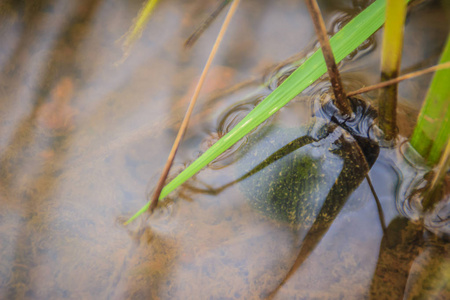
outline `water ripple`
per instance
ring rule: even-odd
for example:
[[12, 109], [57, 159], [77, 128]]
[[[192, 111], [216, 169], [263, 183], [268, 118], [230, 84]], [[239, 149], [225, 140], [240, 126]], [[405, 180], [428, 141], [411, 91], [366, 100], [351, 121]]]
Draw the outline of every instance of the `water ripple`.
[[[199, 157], [218, 140], [224, 136], [229, 132], [252, 110], [263, 100], [264, 96], [259, 96], [246, 101], [233, 105], [220, 116], [216, 130], [208, 133], [208, 136], [201, 142]], [[232, 156], [247, 140], [247, 136], [246, 136], [233, 145], [211, 162], [208, 166], [212, 169], [220, 169], [227, 166], [233, 162]], [[257, 130], [268, 121], [261, 123], [257, 128], [255, 128], [252, 132]]]

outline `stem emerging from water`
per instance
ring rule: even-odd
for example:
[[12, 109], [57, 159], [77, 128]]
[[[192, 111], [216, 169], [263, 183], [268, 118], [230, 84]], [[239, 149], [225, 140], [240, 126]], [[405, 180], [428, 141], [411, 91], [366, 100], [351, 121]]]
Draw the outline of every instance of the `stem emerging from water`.
[[[383, 37], [381, 71], [381, 81], [386, 81], [398, 77], [401, 61], [403, 42], [403, 30], [406, 13], [407, 0], [387, 0], [385, 29]], [[385, 135], [385, 139], [389, 141], [394, 139], [397, 134], [396, 118], [397, 94], [398, 84], [393, 84], [382, 89], [379, 98], [379, 124], [381, 129]]]
[[350, 105], [343, 88], [341, 79], [329, 41], [328, 36], [322, 16], [316, 0], [305, 0], [314, 25], [317, 36], [321, 45], [323, 55], [327, 66], [327, 70], [329, 75], [336, 101], [335, 103], [337, 108], [341, 111], [342, 114], [350, 116], [352, 112], [350, 106]]

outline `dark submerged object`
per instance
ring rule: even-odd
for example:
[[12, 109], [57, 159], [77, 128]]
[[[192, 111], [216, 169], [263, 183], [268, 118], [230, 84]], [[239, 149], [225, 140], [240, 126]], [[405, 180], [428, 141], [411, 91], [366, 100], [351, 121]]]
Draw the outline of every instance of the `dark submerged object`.
[[243, 192], [250, 200], [252, 205], [269, 217], [292, 224], [309, 226], [314, 223], [330, 225], [352, 192], [359, 186], [378, 157], [379, 149], [378, 144], [370, 138], [369, 132], [377, 115], [373, 108], [360, 99], [352, 98], [351, 103], [355, 112], [353, 117], [344, 120], [331, 101], [325, 102], [315, 113], [315, 118], [311, 123], [300, 128], [285, 128], [273, 125], [262, 134], [254, 133], [242, 148], [240, 154], [243, 159], [238, 162], [239, 170], [245, 174], [240, 179]]

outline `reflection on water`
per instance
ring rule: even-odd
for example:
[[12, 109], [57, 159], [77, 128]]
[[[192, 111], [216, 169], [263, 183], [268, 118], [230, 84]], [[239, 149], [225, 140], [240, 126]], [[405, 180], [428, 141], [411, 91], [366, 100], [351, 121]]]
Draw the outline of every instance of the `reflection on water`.
[[[190, 50], [182, 50], [183, 41], [218, 1], [161, 1], [145, 31], [123, 64], [115, 66], [122, 54], [118, 41], [142, 5], [141, 1], [98, 0], [68, 1], [47, 0], [35, 1], [0, 1], [0, 204], [0, 299], [17, 299], [230, 298], [256, 299], [265, 297], [277, 289], [276, 298], [381, 298], [390, 293], [408, 298], [448, 297], [448, 244], [398, 214], [395, 199], [399, 185], [397, 157], [383, 148], [369, 172], [389, 226], [384, 232], [368, 182], [363, 177], [353, 181], [343, 194], [334, 183], [346, 163], [362, 155], [371, 163], [362, 142], [366, 137], [357, 133], [370, 131], [370, 124], [352, 131], [353, 125], [336, 127], [324, 122], [314, 132], [329, 134], [293, 151], [292, 157], [309, 149], [311, 159], [293, 159], [291, 166], [318, 163], [323, 155], [339, 165], [313, 168], [312, 177], [318, 179], [323, 168], [330, 169], [328, 182], [342, 203], [327, 225], [307, 238], [307, 230], [267, 215], [253, 200], [261, 200], [263, 189], [254, 190], [253, 181], [266, 182], [269, 189], [288, 182], [288, 195], [293, 195], [296, 188], [305, 190], [323, 187], [303, 185], [306, 175], [277, 177], [278, 165], [272, 162], [259, 168], [274, 171], [266, 177], [261, 170], [252, 176], [244, 176], [268, 156], [286, 164], [288, 157], [277, 152], [294, 139], [306, 135], [306, 126], [315, 122], [311, 114], [318, 111], [311, 99], [330, 89], [324, 77], [282, 109], [244, 141], [218, 159], [170, 197], [155, 214], [125, 228], [118, 221], [131, 214], [144, 203], [170, 148], [186, 106], [192, 79], [198, 76], [216, 34], [218, 23], [213, 24]], [[216, 70], [205, 89], [175, 162], [174, 174], [193, 160], [216, 139], [222, 136], [316, 47], [308, 14], [301, 1], [248, 1], [242, 3], [215, 62]], [[404, 60], [404, 66], [418, 65], [440, 52], [448, 30], [448, 19], [439, 0], [411, 12], [408, 21], [406, 45], [412, 45]], [[350, 90], [378, 81], [378, 35], [341, 64], [343, 80]], [[401, 96], [407, 98], [401, 112], [400, 132], [407, 137], [430, 78], [425, 78], [400, 85]], [[367, 1], [323, 1], [323, 10], [332, 33], [360, 10]], [[268, 84], [267, 88], [250, 85], [219, 98], [216, 91], [256, 76]], [[347, 144], [359, 149], [350, 158], [338, 151]], [[410, 27], [421, 29], [413, 35], [407, 34]], [[209, 101], [209, 93], [216, 94], [214, 101]], [[270, 140], [262, 139], [263, 133], [272, 136]], [[437, 222], [430, 216], [426, 222]]]

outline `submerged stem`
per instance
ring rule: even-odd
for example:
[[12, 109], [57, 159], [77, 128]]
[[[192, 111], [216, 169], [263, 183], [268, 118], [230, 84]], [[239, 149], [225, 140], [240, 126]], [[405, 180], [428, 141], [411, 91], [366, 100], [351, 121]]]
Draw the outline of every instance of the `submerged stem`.
[[318, 5], [316, 0], [305, 0], [314, 25], [316, 33], [318, 37], [322, 50], [323, 55], [327, 66], [327, 70], [329, 75], [336, 101], [336, 105], [343, 115], [351, 115], [352, 112], [350, 106], [349, 102], [344, 91], [341, 79], [331, 47], [329, 41], [328, 36], [322, 16]]
[[374, 197], [374, 199], [376, 203], [377, 208], [380, 222], [380, 224], [384, 234], [386, 234], [387, 229], [386, 225], [385, 218], [381, 203], [374, 188], [370, 178], [369, 174], [367, 174], [366, 177], [367, 182]]
[[217, 17], [228, 4], [228, 3], [232, 1], [233, 0], [221, 0], [218, 7], [208, 16], [206, 20], [203, 21], [200, 25], [188, 38], [185, 42], [184, 45], [185, 48], [189, 48], [189, 47], [193, 46], [198, 39]]
[[139, 12], [138, 16], [134, 20], [132, 25], [124, 37], [123, 48], [124, 53], [122, 59], [119, 63], [123, 62], [127, 57], [132, 46], [136, 40], [138, 40], [145, 26], [148, 22], [152, 13], [154, 10], [159, 0], [148, 0]]

